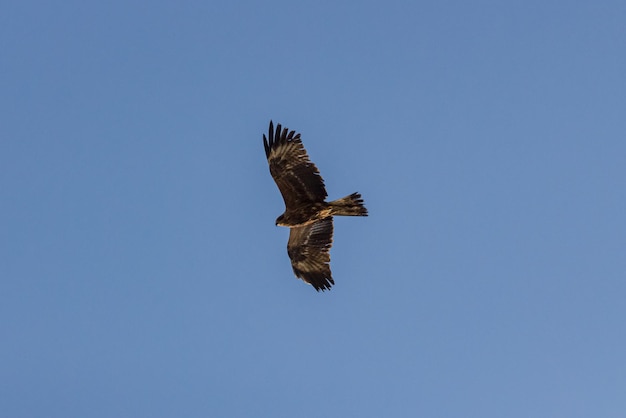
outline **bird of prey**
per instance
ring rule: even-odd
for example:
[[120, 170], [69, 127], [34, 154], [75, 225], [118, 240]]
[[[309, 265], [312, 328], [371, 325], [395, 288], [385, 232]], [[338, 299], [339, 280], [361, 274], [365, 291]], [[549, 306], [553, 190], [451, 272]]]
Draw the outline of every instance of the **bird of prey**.
[[287, 250], [295, 276], [313, 286], [317, 291], [330, 289], [334, 282], [330, 268], [330, 250], [333, 239], [333, 216], [368, 216], [361, 194], [355, 193], [334, 201], [326, 202], [327, 193], [325, 189], [324, 182], [317, 168], [310, 160], [303, 146], [300, 134], [286, 128], [282, 129], [278, 123], [275, 131], [271, 120], [270, 121], [268, 138], [263, 134], [264, 147], [270, 171], [284, 199], [285, 211], [276, 220], [276, 225], [290, 228]]

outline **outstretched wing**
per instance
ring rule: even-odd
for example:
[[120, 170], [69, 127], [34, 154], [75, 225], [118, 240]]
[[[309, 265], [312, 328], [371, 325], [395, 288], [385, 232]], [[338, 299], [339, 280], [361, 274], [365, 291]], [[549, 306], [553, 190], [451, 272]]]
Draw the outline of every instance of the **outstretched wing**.
[[311, 284], [317, 291], [322, 290], [330, 289], [334, 282], [332, 278], [330, 267], [330, 256], [329, 252], [332, 245], [333, 233], [333, 223], [332, 216], [304, 226], [296, 227], [291, 227], [287, 250], [295, 275], [307, 283]]
[[269, 131], [269, 139], [263, 136], [265, 151], [271, 173], [283, 197], [287, 210], [294, 209], [303, 203], [318, 202], [324, 201], [327, 196], [323, 180], [317, 168], [310, 160], [304, 148], [299, 134], [284, 128], [281, 133], [281, 125], [278, 123], [274, 132], [273, 124], [270, 120]]

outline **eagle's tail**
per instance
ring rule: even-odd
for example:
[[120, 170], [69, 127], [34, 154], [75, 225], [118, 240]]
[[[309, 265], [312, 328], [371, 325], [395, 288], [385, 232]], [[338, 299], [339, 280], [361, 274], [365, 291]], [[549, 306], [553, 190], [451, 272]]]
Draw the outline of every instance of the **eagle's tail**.
[[348, 216], [367, 216], [368, 214], [367, 210], [364, 206], [364, 201], [359, 193], [354, 193], [350, 195], [333, 201], [329, 203], [331, 210], [331, 215]]

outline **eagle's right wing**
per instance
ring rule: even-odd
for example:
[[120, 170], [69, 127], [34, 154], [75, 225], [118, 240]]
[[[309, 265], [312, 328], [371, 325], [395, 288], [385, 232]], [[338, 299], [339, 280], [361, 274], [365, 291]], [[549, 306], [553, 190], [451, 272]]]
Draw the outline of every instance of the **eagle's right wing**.
[[271, 121], [269, 131], [269, 139], [263, 136], [265, 151], [271, 173], [283, 197], [287, 210], [294, 209], [304, 203], [319, 202], [324, 201], [327, 196], [323, 180], [317, 168], [310, 160], [304, 148], [299, 134], [284, 128], [281, 133], [281, 125], [277, 124], [275, 132]]
[[317, 291], [322, 290], [330, 289], [334, 282], [332, 278], [330, 267], [330, 256], [329, 252], [332, 245], [333, 233], [333, 219], [329, 217], [304, 226], [296, 227], [291, 227], [287, 249], [295, 275], [307, 283], [311, 284]]

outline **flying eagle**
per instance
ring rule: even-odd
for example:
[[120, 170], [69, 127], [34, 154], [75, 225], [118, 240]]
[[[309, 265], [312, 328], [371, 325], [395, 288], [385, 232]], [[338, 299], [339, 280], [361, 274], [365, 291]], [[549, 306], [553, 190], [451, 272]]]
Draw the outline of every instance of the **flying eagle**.
[[285, 212], [276, 219], [276, 225], [291, 228], [287, 248], [295, 276], [314, 287], [317, 291], [329, 289], [334, 283], [330, 268], [330, 250], [333, 238], [333, 216], [367, 216], [367, 210], [359, 193], [355, 193], [340, 199], [329, 202], [325, 201], [327, 194], [323, 180], [317, 168], [310, 160], [303, 146], [300, 135], [277, 124], [275, 132], [272, 121], [270, 121], [268, 138], [263, 134], [265, 151], [271, 173], [283, 197], [285, 204]]

